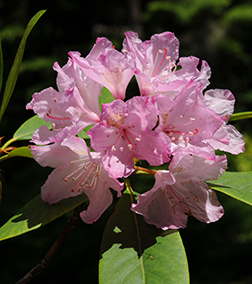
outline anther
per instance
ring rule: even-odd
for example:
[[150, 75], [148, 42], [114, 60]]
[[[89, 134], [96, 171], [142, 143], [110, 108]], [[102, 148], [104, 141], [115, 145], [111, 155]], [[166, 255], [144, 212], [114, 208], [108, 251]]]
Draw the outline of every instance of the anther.
[[127, 145], [130, 151], [132, 151], [134, 147], [133, 146], [132, 144], [129, 144]]

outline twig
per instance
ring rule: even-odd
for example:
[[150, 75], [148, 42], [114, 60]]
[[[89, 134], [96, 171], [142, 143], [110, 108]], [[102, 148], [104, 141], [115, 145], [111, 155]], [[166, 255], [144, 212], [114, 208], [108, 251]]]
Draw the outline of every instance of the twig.
[[61, 234], [57, 239], [45, 256], [37, 265], [22, 278], [17, 282], [14, 284], [23, 284], [27, 283], [44, 270], [47, 266], [52, 258], [58, 250], [67, 236], [76, 226], [81, 219], [80, 218], [79, 214], [83, 209], [81, 204], [80, 206], [76, 207], [73, 214], [66, 227]]

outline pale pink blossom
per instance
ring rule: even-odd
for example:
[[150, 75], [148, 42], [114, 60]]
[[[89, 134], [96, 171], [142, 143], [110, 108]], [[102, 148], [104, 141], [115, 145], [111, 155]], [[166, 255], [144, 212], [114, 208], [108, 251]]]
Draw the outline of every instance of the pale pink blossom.
[[115, 49], [112, 44], [108, 39], [104, 38], [97, 38], [96, 44], [93, 47], [89, 54], [85, 58], [81, 57], [80, 52], [69, 52], [69, 54], [86, 75], [98, 82], [107, 88], [113, 95], [115, 99], [124, 99], [127, 86], [129, 82], [134, 74], [133, 70], [128, 60], [125, 55]]
[[84, 222], [88, 223], [92, 223], [97, 220], [112, 202], [112, 193], [110, 192], [110, 188], [114, 189], [119, 197], [123, 188], [123, 183], [119, 183], [119, 181], [111, 177], [109, 173], [104, 168], [101, 162], [102, 157], [100, 153], [91, 152], [84, 140], [76, 137], [66, 138], [62, 143], [57, 142], [51, 145], [43, 146], [32, 146], [31, 151], [34, 158], [41, 166], [50, 166], [55, 168], [49, 176], [46, 182], [41, 189], [41, 196], [44, 201], [50, 204], [55, 203], [65, 198], [76, 196], [85, 192], [90, 202], [87, 210], [81, 212], [80, 215]]
[[169, 96], [160, 94], [152, 97], [151, 100], [157, 109], [159, 117], [159, 124], [155, 130], [157, 132], [162, 131], [165, 135], [167, 140], [171, 142], [171, 154], [182, 151], [186, 153], [194, 154], [208, 159], [215, 160], [215, 152], [213, 147], [205, 141], [212, 138], [214, 134], [223, 124], [223, 119], [213, 111], [199, 103], [198, 102], [202, 95], [199, 85], [193, 81], [190, 81], [181, 93], [177, 95], [176, 99], [171, 99]]
[[226, 169], [227, 164], [225, 156], [217, 156], [216, 161], [211, 161], [200, 157], [178, 153], [174, 157], [169, 166], [169, 171], [165, 170], [159, 170], [155, 175], [155, 183], [152, 189], [138, 196], [137, 204], [132, 204], [132, 210], [137, 213], [143, 215], [146, 222], [164, 230], [173, 229], [186, 228], [188, 216], [193, 216], [200, 221], [207, 223], [214, 222], [220, 219], [224, 213], [223, 208], [218, 201], [215, 192], [209, 189], [205, 181], [213, 179], [218, 179]]
[[86, 127], [100, 121], [100, 112], [98, 99], [101, 94], [102, 86], [86, 76], [75, 66], [73, 61], [69, 59], [68, 63], [61, 69], [57, 62], [54, 64], [54, 68], [58, 73], [57, 79], [58, 91], [50, 87], [38, 93], [33, 94], [32, 101], [27, 104], [26, 108], [31, 109], [43, 119], [52, 123], [52, 130], [50, 130], [45, 126], [43, 126], [34, 132], [33, 139], [34, 143], [42, 145], [55, 142], [67, 137], [77, 134]]
[[131, 32], [126, 32], [126, 37], [123, 43], [123, 52], [127, 55], [129, 59], [133, 59], [133, 67], [140, 90], [141, 96], [147, 96], [159, 93], [171, 95], [170, 96], [175, 98], [176, 95], [187, 82], [193, 79], [200, 84], [203, 90], [209, 83], [208, 80], [211, 74], [208, 64], [203, 60], [200, 72], [197, 68], [199, 61], [199, 59], [195, 57], [187, 57], [181, 58], [177, 64], [179, 57], [179, 41], [172, 32], [166, 32], [153, 35], [150, 40], [142, 42], [138, 37], [137, 33]]
[[89, 130], [88, 134], [91, 138], [91, 147], [97, 151], [106, 151], [106, 154], [103, 160], [104, 167], [116, 178], [129, 176], [134, 170], [133, 156], [137, 159], [147, 160], [152, 165], [160, 165], [168, 161], [169, 145], [164, 146], [163, 135], [165, 134], [151, 130], [156, 126], [158, 118], [154, 105], [150, 102], [149, 102], [147, 97], [134, 97], [126, 102], [120, 100], [116, 100], [108, 104], [102, 105], [101, 121]]
[[245, 144], [242, 134], [232, 125], [227, 125], [228, 121], [234, 110], [235, 99], [232, 93], [228, 90], [216, 89], [212, 89], [214, 90], [209, 90], [205, 92], [204, 96], [204, 100], [205, 104], [208, 108], [213, 110], [217, 115], [222, 116], [224, 120], [222, 125], [216, 132], [211, 139], [206, 140], [206, 142], [216, 149], [217, 149], [234, 154], [238, 154], [244, 152], [245, 150], [244, 146]]

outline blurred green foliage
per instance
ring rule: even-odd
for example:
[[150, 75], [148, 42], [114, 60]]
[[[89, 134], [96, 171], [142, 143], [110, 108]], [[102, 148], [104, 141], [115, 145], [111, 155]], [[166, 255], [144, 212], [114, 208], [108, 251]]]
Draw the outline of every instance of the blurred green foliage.
[[[97, 37], [107, 36], [119, 50], [126, 30], [137, 31], [143, 40], [149, 39], [152, 34], [170, 30], [180, 39], [180, 56], [193, 55], [208, 62], [212, 70], [211, 84], [208, 88], [217, 88], [230, 89], [236, 97], [236, 111], [252, 111], [252, 2], [247, 0], [182, 0], [158, 1], [140, 0], [118, 1], [114, 0], [102, 1], [54, 0], [56, 1], [0, 0], [0, 32], [2, 40], [4, 63], [4, 83], [9, 71], [25, 26], [34, 14], [43, 9], [48, 9], [29, 36], [16, 88], [0, 126], [0, 136], [5, 136], [4, 143], [9, 139], [21, 124], [34, 114], [30, 111], [25, 111], [25, 104], [31, 100], [32, 94], [50, 86], [55, 87], [56, 73], [51, 69], [55, 60], [62, 66], [67, 62], [67, 52], [71, 50], [79, 50], [84, 57], [88, 54]], [[181, 231], [188, 257], [192, 284], [208, 284], [252, 284], [252, 262], [250, 256], [252, 249], [252, 207], [221, 194], [217, 194], [226, 212], [222, 219], [216, 223], [208, 225], [189, 217], [188, 228]], [[113, 210], [111, 206], [98, 222], [93, 225], [80, 224], [70, 235], [61, 249], [52, 261], [46, 271], [35, 279], [33, 283], [97, 283], [99, 249], [104, 223]], [[67, 215], [40, 229], [29, 234], [0, 243], [1, 261], [0, 283], [8, 283], [18, 280], [42, 259], [67, 222]], [[4, 223], [32, 198], [37, 195], [51, 170], [47, 168], [42, 168], [32, 160], [18, 158], [2, 163], [1, 179], [3, 186], [2, 202], [0, 206], [0, 226]], [[232, 123], [245, 135], [246, 152], [238, 156], [229, 156], [229, 170], [252, 171], [252, 143], [251, 119]], [[133, 186], [150, 188], [153, 181], [143, 177], [133, 180]], [[137, 93], [137, 85], [133, 81], [127, 92]], [[18, 146], [28, 144], [23, 142], [17, 142]]]

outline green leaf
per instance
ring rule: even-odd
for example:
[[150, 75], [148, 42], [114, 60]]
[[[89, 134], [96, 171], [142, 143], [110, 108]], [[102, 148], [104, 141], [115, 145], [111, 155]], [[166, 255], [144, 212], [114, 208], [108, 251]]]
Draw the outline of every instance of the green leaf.
[[102, 106], [101, 107], [102, 102], [104, 104], [109, 103], [115, 100], [115, 99], [110, 91], [105, 87], [103, 87], [101, 92], [101, 96], [99, 98], [99, 102], [100, 110]]
[[101, 246], [101, 257], [99, 265], [99, 276], [100, 284], [113, 284], [132, 283], [136, 284], [149, 283], [166, 283], [173, 284], [182, 283], [184, 284], [189, 283], [189, 275], [187, 261], [183, 244], [178, 230], [170, 230], [164, 231], [146, 223], [142, 216], [135, 214], [130, 210], [131, 202], [129, 194], [123, 194], [118, 203], [115, 212], [108, 221], [105, 228]]
[[84, 202], [87, 201], [87, 197], [84, 193], [80, 195], [75, 197], [73, 197], [62, 200], [56, 204], [50, 205], [46, 203], [41, 199], [40, 195], [37, 196], [28, 203], [14, 216], [6, 223], [0, 228], [0, 241], [14, 237], [36, 229], [47, 224], [60, 217]]
[[226, 172], [217, 180], [212, 180], [208, 182], [207, 183], [209, 187], [215, 190], [219, 191], [228, 195], [234, 198], [250, 205], [252, 205], [252, 172]]
[[37, 116], [39, 115], [35, 115], [22, 124], [14, 134], [13, 137], [16, 140], [28, 140], [32, 139], [32, 138], [34, 131], [43, 125], [46, 125], [50, 130], [51, 126], [51, 122], [47, 122], [42, 119]]
[[29, 22], [22, 38], [16, 55], [6, 83], [0, 112], [0, 122], [6, 109], [11, 97], [14, 90], [18, 75], [23, 56], [27, 39], [31, 31], [36, 23], [39, 19], [45, 12], [47, 10], [42, 10], [37, 13]]
[[234, 121], [243, 119], [252, 118], [252, 112], [240, 112], [242, 113], [238, 113], [232, 114], [229, 120], [230, 121]]
[[1, 92], [3, 80], [3, 56], [2, 49], [1, 40], [1, 36], [0, 38], [0, 92]]
[[33, 158], [33, 156], [32, 155], [29, 147], [27, 147], [23, 146], [25, 147], [20, 147], [13, 150], [9, 153], [8, 154], [1, 157], [0, 158], [0, 162], [4, 161], [4, 160], [14, 157], [18, 157], [16, 156], [22, 157]]

